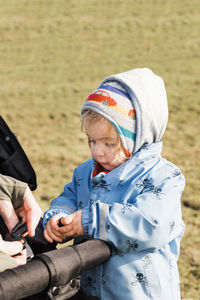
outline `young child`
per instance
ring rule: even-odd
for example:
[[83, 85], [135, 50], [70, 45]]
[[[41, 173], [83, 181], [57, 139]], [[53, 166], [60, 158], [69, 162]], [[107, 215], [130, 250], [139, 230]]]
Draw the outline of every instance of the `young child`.
[[[182, 220], [180, 199], [184, 186], [184, 178], [177, 167], [161, 157], [162, 144], [161, 140], [166, 128], [168, 116], [167, 99], [163, 80], [148, 68], [132, 70], [105, 78], [99, 87], [89, 95], [82, 108], [82, 125], [88, 137], [92, 158], [75, 169], [72, 182], [64, 186], [64, 192], [57, 198], [53, 200], [50, 209], [45, 212], [44, 219], [44, 236], [48, 242], [56, 241], [60, 242], [69, 237], [75, 237], [75, 244], [86, 238], [97, 238], [105, 240], [111, 245], [112, 251], [111, 258], [105, 263], [95, 268], [84, 272], [81, 279], [81, 286], [87, 295], [96, 296], [103, 300], [141, 300], [145, 299], [180, 300], [180, 287], [177, 263], [179, 255], [180, 243], [185, 227]], [[63, 227], [58, 227], [58, 221], [61, 217]]]

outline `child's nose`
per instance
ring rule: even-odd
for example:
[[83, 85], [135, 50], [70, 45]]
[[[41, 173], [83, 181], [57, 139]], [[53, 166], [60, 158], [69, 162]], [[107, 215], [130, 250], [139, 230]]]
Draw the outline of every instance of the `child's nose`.
[[102, 146], [100, 145], [96, 145], [94, 151], [95, 156], [104, 156], [105, 152], [104, 154], [104, 150]]

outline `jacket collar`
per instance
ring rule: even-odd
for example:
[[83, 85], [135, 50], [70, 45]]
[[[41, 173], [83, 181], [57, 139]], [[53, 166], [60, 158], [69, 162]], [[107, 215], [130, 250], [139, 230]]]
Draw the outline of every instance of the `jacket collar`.
[[[159, 157], [161, 153], [162, 147], [162, 142], [158, 142], [156, 143], [148, 144], [144, 144], [132, 157], [122, 164], [104, 176], [104, 180], [112, 184], [118, 185], [120, 181], [122, 181], [126, 180], [128, 176], [127, 176], [130, 171], [133, 176], [135, 170], [146, 162], [154, 159]], [[93, 162], [95, 163], [95, 161], [93, 158]]]

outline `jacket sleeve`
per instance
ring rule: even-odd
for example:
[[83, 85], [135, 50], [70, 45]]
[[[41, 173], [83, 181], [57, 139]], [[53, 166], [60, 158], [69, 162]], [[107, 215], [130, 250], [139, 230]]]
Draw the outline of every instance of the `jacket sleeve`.
[[15, 209], [16, 209], [23, 205], [23, 200], [26, 189], [28, 185], [27, 184], [27, 183], [22, 182], [11, 177], [0, 174], [0, 200], [4, 200], [11, 201]]
[[182, 220], [180, 199], [184, 186], [184, 177], [180, 174], [178, 175], [167, 179], [161, 182], [156, 184], [156, 190], [150, 189], [144, 189], [144, 191], [131, 200], [131, 195], [127, 203], [124, 203], [113, 203], [112, 205], [101, 203], [98, 201], [90, 207], [86, 207], [83, 211], [82, 220], [87, 220], [87, 215], [89, 214], [89, 219], [87, 229], [89, 235], [94, 238], [99, 238], [107, 241], [113, 245], [121, 252], [150, 250], [154, 251], [169, 243], [184, 232], [184, 224]]
[[76, 174], [76, 170], [75, 170], [73, 175], [72, 182], [69, 183], [64, 186], [64, 191], [56, 198], [51, 202], [51, 204], [50, 208], [46, 211], [45, 211], [43, 219], [43, 227], [45, 228], [46, 225], [49, 220], [55, 215], [62, 213], [66, 214], [70, 214], [74, 213], [77, 209], [77, 200], [76, 177], [75, 172]]

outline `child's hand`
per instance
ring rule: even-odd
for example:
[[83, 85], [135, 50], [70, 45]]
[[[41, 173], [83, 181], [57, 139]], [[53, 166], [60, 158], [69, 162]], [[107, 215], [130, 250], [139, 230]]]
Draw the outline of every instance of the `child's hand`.
[[81, 210], [76, 211], [76, 212], [61, 219], [62, 227], [60, 227], [60, 232], [62, 233], [63, 237], [63, 238], [70, 237], [75, 237], [84, 235], [82, 224], [82, 210]]
[[[84, 234], [82, 226], [82, 210], [78, 210], [78, 211], [70, 215], [63, 214], [59, 214], [52, 217], [48, 222], [45, 228], [44, 232], [44, 236], [47, 241], [51, 243], [54, 241], [60, 242], [67, 237], [73, 237], [80, 236]], [[59, 219], [62, 218], [61, 222], [63, 226], [59, 228]]]
[[53, 241], [62, 242], [63, 238], [63, 236], [60, 232], [59, 230], [60, 228], [58, 224], [60, 218], [68, 216], [65, 214], [56, 214], [58, 215], [54, 215], [48, 222], [44, 230], [44, 237], [48, 242], [53, 243]]

